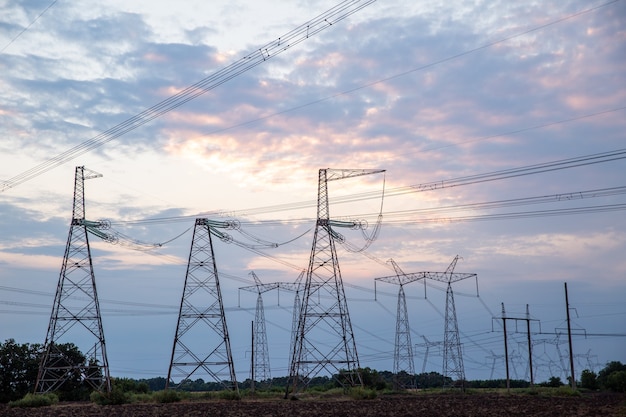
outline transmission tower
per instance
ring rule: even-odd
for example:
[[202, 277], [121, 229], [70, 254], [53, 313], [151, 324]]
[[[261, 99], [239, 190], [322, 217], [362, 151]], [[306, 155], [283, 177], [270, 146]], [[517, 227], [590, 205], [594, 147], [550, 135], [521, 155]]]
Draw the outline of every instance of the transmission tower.
[[[459, 258], [458, 254], [448, 267], [445, 272], [428, 272], [406, 273], [402, 276], [407, 283], [421, 279], [430, 279], [445, 283], [447, 284], [446, 295], [446, 308], [445, 315], [443, 365], [444, 387], [450, 385], [448, 381], [458, 384], [464, 389], [465, 376], [456, 313], [452, 288], [452, 283], [469, 278], [475, 278], [478, 292], [478, 287], [477, 274], [473, 273], [455, 273], [454, 269]], [[396, 276], [377, 278], [377, 280], [388, 282], [399, 279], [397, 274]]]
[[424, 343], [417, 344], [414, 346], [419, 347], [424, 347], [425, 349], [425, 353], [422, 368], [422, 373], [425, 373], [428, 359], [429, 352], [431, 347], [438, 347], [440, 348], [443, 343], [444, 342], [439, 341], [435, 341], [435, 342], [428, 340], [425, 335], [420, 336], [424, 339]]
[[337, 227], [358, 227], [358, 223], [331, 220], [329, 212], [328, 182], [377, 173], [385, 171], [378, 170], [320, 169], [318, 177], [318, 189], [317, 218], [312, 247], [302, 298], [302, 302], [296, 335], [289, 378], [286, 389], [287, 396], [291, 385], [293, 392], [297, 392], [299, 383], [306, 387], [311, 378], [324, 371], [332, 376], [338, 375], [338, 382], [344, 386], [363, 385], [359, 372], [359, 362], [335, 246], [335, 240], [341, 241], [342, 236], [333, 229]]
[[251, 372], [250, 378], [253, 392], [256, 379], [269, 385], [271, 380], [270, 366], [268, 346], [263, 303], [262, 294], [269, 291], [279, 288], [278, 283], [267, 284], [263, 284], [255, 273], [251, 270], [250, 274], [253, 278], [255, 282], [255, 286], [240, 287], [239, 290], [249, 291], [257, 293], [257, 298], [255, 314], [255, 319], [253, 323], [252, 336], [252, 349]]
[[[399, 285], [396, 326], [394, 352], [394, 362], [393, 366], [394, 380], [395, 389], [415, 387], [415, 373], [413, 351], [412, 346], [404, 285], [417, 280], [423, 279], [423, 277], [413, 277], [407, 276], [392, 258], [387, 262], [391, 263], [396, 273], [396, 277], [385, 277], [375, 279], [381, 281]], [[402, 379], [400, 377], [400, 373], [406, 373]]]
[[280, 291], [281, 289], [296, 293], [294, 297], [292, 317], [292, 325], [290, 343], [290, 354], [288, 368], [289, 369], [293, 360], [293, 356], [296, 336], [298, 327], [298, 323], [301, 307], [301, 303], [300, 294], [302, 290], [302, 280], [306, 272], [304, 269], [296, 279], [295, 282], [280, 282], [274, 283], [277, 285], [278, 297], [278, 303], [280, 306]]
[[176, 330], [166, 384], [167, 389], [174, 378], [190, 379], [192, 375], [199, 373], [209, 376], [229, 390], [238, 391], [230, 344], [212, 241], [212, 235], [226, 242], [231, 242], [233, 237], [217, 229], [231, 229], [236, 227], [235, 222], [221, 222], [200, 218], [196, 219]]
[[[51, 315], [35, 387], [35, 391], [39, 393], [53, 392], [61, 388], [66, 384], [84, 384], [97, 391], [110, 392], [111, 386], [105, 341], [89, 243], [88, 232], [108, 240], [113, 239], [101, 230], [107, 227], [106, 223], [85, 220], [84, 180], [101, 177], [102, 175], [81, 166], [75, 168], [75, 177], [73, 211], [68, 238]], [[77, 361], [68, 349], [68, 343], [78, 344], [89, 347], [85, 355], [86, 361]]]
[[464, 367], [462, 353], [462, 348], [459, 335], [457, 318], [452, 287], [454, 269], [459, 258], [458, 254], [446, 270], [444, 279], [447, 279], [445, 320], [444, 341], [444, 364], [443, 368], [444, 382], [444, 388], [447, 384], [447, 377], [452, 380], [452, 384], [459, 382], [464, 390], [465, 378]]

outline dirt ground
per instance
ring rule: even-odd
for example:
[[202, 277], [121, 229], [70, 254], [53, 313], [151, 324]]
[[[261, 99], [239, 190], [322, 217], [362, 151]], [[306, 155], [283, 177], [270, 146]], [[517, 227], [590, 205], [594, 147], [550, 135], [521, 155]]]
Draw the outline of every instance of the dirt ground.
[[566, 416], [570, 417], [589, 416], [626, 416], [626, 395], [610, 394], [588, 394], [578, 397], [548, 397], [525, 395], [481, 394], [429, 395], [383, 396], [370, 400], [335, 399], [269, 400], [246, 399], [239, 401], [211, 400], [191, 401], [167, 404], [131, 404], [112, 406], [100, 406], [90, 403], [70, 403], [38, 408], [10, 408], [5, 405], [0, 405], [0, 416], [15, 417], [166, 417], [172, 416], [201, 417], [315, 417], [325, 416], [366, 417], [383, 416], [396, 417], [415, 416], [426, 417], [449, 416], [478, 416], [482, 417], [499, 416]]

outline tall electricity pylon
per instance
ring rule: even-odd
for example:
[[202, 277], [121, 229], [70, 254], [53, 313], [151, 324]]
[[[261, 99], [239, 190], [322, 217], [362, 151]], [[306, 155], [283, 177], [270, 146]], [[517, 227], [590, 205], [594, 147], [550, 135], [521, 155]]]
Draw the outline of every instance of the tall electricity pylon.
[[[293, 358], [300, 314], [302, 305], [300, 295], [302, 288], [302, 280], [306, 272], [304, 269], [293, 283], [287, 282], [277, 282], [279, 294], [280, 294], [280, 289], [285, 289], [289, 291], [295, 292], [294, 298], [292, 318], [292, 327], [290, 343], [288, 370], [293, 362]], [[301, 372], [306, 373], [306, 358], [301, 363]]]
[[459, 257], [458, 254], [447, 269], [444, 277], [447, 281], [445, 319], [443, 372], [444, 378], [444, 387], [447, 385], [448, 377], [452, 380], [451, 384], [460, 383], [462, 389], [464, 389], [465, 379], [464, 367], [462, 353], [462, 346], [460, 341], [456, 311], [452, 286], [454, 270]]
[[317, 219], [310, 259], [307, 272], [293, 355], [286, 391], [287, 397], [291, 385], [292, 392], [298, 391], [298, 384], [307, 385], [311, 378], [324, 371], [332, 376], [338, 375], [338, 382], [345, 386], [363, 385], [359, 372], [359, 362], [334, 241], [342, 237], [332, 228], [337, 227], [359, 227], [355, 222], [344, 222], [331, 220], [329, 210], [328, 182], [377, 173], [385, 171], [378, 170], [319, 169], [318, 181]]
[[[396, 273], [396, 277], [386, 277], [375, 279], [385, 282], [399, 285], [396, 327], [394, 351], [394, 361], [393, 368], [395, 389], [415, 387], [415, 373], [413, 351], [412, 346], [404, 285], [417, 280], [423, 279], [423, 277], [411, 277], [406, 275], [393, 259], [388, 260], [392, 265]], [[400, 373], [407, 373], [401, 378]]]
[[257, 296], [255, 315], [252, 332], [252, 354], [250, 380], [253, 388], [256, 381], [262, 382], [269, 386], [271, 379], [270, 364], [265, 319], [262, 295], [264, 293], [279, 288], [278, 283], [267, 284], [263, 284], [255, 273], [251, 270], [250, 275], [254, 278], [255, 286], [239, 287], [240, 290], [256, 292]]
[[196, 374], [208, 375], [228, 389], [238, 392], [238, 387], [234, 367], [219, 281], [211, 236], [213, 235], [224, 241], [232, 240], [231, 236], [218, 230], [234, 228], [234, 223], [213, 221], [205, 218], [196, 219], [176, 330], [166, 384], [166, 389], [175, 377], [185, 380]]
[[[84, 180], [101, 177], [102, 175], [81, 166], [75, 168], [75, 178], [73, 210], [69, 233], [54, 302], [35, 387], [35, 392], [42, 393], [55, 391], [67, 384], [84, 383], [97, 391], [110, 392], [111, 386], [105, 341], [89, 243], [88, 231], [106, 240], [112, 239], [100, 230], [106, 228], [106, 223], [85, 220]], [[85, 355], [86, 363], [77, 363], [76, 358], [69, 355], [67, 343], [90, 347]]]
[[[421, 279], [430, 279], [445, 283], [447, 284], [446, 295], [446, 309], [445, 313], [443, 367], [444, 387], [451, 384], [447, 381], [452, 381], [452, 384], [459, 385], [464, 389], [465, 377], [461, 345], [460, 341], [453, 293], [451, 284], [458, 281], [469, 278], [475, 278], [478, 291], [477, 273], [455, 273], [454, 269], [459, 258], [458, 254], [448, 267], [445, 272], [427, 272], [407, 273], [401, 276], [407, 282], [415, 281]], [[378, 278], [376, 279], [389, 282], [397, 280], [399, 276], [394, 276]]]

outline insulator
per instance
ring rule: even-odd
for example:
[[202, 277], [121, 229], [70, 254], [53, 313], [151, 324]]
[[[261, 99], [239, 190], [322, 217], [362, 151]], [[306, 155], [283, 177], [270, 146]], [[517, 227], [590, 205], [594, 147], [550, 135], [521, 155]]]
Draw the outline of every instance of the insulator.
[[233, 237], [231, 235], [227, 234], [224, 233], [219, 236], [220, 240], [226, 243], [230, 243], [233, 241]]
[[230, 220], [225, 222], [226, 228], [228, 230], [239, 230], [240, 228], [240, 221], [235, 219], [234, 220]]
[[359, 228], [362, 230], [367, 230], [368, 228], [368, 224], [367, 220], [363, 219], [359, 221]]
[[98, 224], [95, 226], [99, 229], [103, 230], [107, 230], [111, 228], [111, 224], [110, 220], [106, 219], [100, 219], [99, 221], [98, 219]]

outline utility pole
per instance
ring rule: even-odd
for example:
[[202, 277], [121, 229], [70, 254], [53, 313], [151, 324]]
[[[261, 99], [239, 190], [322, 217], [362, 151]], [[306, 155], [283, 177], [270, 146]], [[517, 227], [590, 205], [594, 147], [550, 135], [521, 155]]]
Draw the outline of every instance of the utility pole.
[[[80, 165], [75, 170], [75, 179], [72, 218], [64, 256], [41, 360], [35, 385], [35, 393], [55, 392], [67, 382], [77, 382], [84, 383], [96, 390], [108, 393], [112, 390], [100, 309], [88, 236], [91, 233], [105, 240], [113, 241], [115, 239], [101, 230], [108, 228], [107, 222], [97, 222], [85, 220], [85, 209], [84, 181], [103, 176]], [[76, 363], [76, 359], [70, 358], [61, 346], [66, 343], [73, 343], [90, 347], [86, 353], [86, 363]]]
[[569, 349], [570, 369], [571, 383], [571, 387], [574, 391], [576, 388], [576, 382], [574, 368], [574, 359], [572, 343], [572, 338], [570, 316], [570, 309], [569, 305], [568, 296], [567, 284], [565, 281], [564, 285], [565, 293], [566, 311], [567, 323], [568, 337]]
[[505, 312], [504, 303], [502, 303], [502, 317], [504, 336], [504, 347], [505, 355], [506, 377], [506, 382], [507, 392], [510, 392], [510, 374], [509, 370], [508, 349], [507, 336], [506, 317]]
[[526, 314], [527, 336], [528, 348], [529, 362], [529, 366], [530, 384], [531, 388], [534, 387], [533, 367], [532, 356], [532, 345], [530, 329], [530, 320], [529, 307], [526, 303]]
[[531, 319], [530, 316], [528, 303], [526, 306], [526, 313], [525, 317], [512, 317], [506, 315], [505, 310], [504, 303], [501, 303], [502, 309], [502, 313], [501, 318], [503, 327], [504, 337], [505, 362], [506, 366], [506, 377], [507, 391], [511, 390], [510, 389], [509, 358], [508, 352], [507, 333], [507, 320], [518, 321], [526, 321], [528, 355], [529, 359], [530, 377], [530, 387], [534, 386], [532, 358], [532, 345], [530, 329], [530, 321], [539, 321], [536, 319]]
[[250, 372], [251, 388], [251, 392], [254, 393], [255, 391], [255, 336], [255, 332], [254, 321], [252, 321], [251, 324], [251, 368]]
[[223, 384], [226, 389], [239, 393], [237, 384], [219, 281], [212, 240], [212, 235], [226, 242], [232, 241], [232, 236], [217, 229], [231, 229], [237, 226], [232, 222], [214, 221], [204, 218], [196, 219], [183, 291], [166, 384], [166, 390], [175, 377], [185, 380], [198, 373], [210, 376], [217, 382]]

